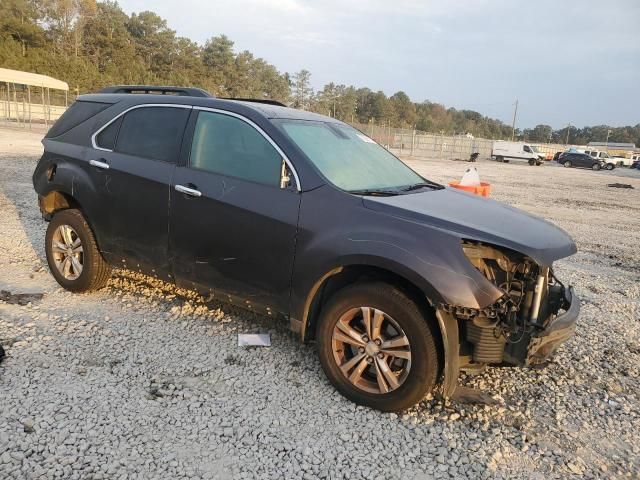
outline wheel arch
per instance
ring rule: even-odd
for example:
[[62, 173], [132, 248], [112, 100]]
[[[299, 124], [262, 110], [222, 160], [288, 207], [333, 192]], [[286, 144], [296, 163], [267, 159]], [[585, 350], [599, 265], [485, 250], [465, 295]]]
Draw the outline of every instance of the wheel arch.
[[76, 209], [80, 211], [92, 232], [96, 243], [100, 251], [101, 240], [93, 224], [92, 220], [87, 213], [82, 204], [72, 193], [58, 186], [53, 188], [43, 195], [39, 195], [39, 204], [42, 215], [46, 221], [50, 221], [55, 213], [63, 210], [72, 209]]
[[46, 220], [50, 220], [55, 213], [62, 210], [73, 208], [83, 211], [81, 204], [72, 194], [61, 189], [53, 189], [44, 195], [40, 195], [40, 205], [41, 211]]
[[305, 343], [315, 339], [315, 334], [322, 307], [331, 297], [334, 293], [347, 286], [355, 283], [367, 281], [382, 281], [398, 289], [414, 301], [423, 313], [426, 322], [430, 323], [435, 337], [440, 365], [444, 365], [444, 339], [448, 336], [442, 331], [443, 323], [436, 317], [436, 308], [434, 307], [440, 299], [433, 287], [424, 283], [420, 285], [407, 275], [385, 266], [357, 263], [335, 267], [328, 271], [317, 280], [307, 296], [300, 330], [301, 340]]

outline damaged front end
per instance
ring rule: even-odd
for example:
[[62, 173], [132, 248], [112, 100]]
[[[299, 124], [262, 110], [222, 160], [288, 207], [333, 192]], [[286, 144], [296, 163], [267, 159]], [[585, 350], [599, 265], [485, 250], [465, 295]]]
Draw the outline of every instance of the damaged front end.
[[549, 359], [557, 347], [573, 335], [579, 311], [579, 300], [575, 295], [572, 288], [564, 286], [554, 275], [552, 268], [538, 265], [531, 259], [517, 252], [478, 242], [463, 241], [462, 247], [466, 256], [476, 269], [504, 294], [495, 302], [486, 308], [471, 308], [463, 306], [440, 305], [440, 309], [457, 320], [459, 331], [459, 368], [463, 370], [481, 370], [485, 365], [523, 366], [543, 363]]

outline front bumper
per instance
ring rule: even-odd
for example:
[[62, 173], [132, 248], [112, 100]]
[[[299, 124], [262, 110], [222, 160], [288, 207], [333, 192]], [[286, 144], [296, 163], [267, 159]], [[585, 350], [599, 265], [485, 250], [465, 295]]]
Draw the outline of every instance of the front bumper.
[[580, 310], [580, 301], [574, 291], [573, 287], [568, 287], [564, 293], [564, 307], [567, 311], [556, 317], [537, 335], [532, 338], [529, 344], [526, 363], [528, 365], [534, 365], [543, 363], [549, 359], [560, 345], [573, 336]]

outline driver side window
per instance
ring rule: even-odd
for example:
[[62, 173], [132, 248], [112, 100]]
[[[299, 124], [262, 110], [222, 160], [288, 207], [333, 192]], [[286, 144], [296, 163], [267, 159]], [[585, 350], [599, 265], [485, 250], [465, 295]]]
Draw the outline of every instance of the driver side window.
[[201, 111], [198, 115], [192, 142], [190, 161], [191, 167], [227, 176], [234, 177], [266, 185], [279, 186], [282, 161], [282, 157], [266, 138], [252, 126], [246, 122], [236, 117], [220, 113]]

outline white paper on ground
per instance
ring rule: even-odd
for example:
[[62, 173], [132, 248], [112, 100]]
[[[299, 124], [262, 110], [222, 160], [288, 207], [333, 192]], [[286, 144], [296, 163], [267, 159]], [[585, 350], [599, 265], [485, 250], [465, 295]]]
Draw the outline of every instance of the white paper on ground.
[[238, 346], [271, 346], [271, 341], [270, 334], [238, 334]]
[[459, 185], [464, 186], [480, 186], [480, 180], [478, 172], [475, 166], [467, 169], [460, 182]]

